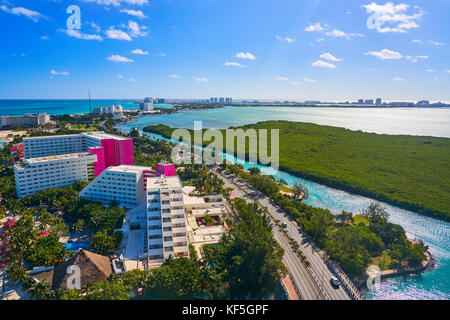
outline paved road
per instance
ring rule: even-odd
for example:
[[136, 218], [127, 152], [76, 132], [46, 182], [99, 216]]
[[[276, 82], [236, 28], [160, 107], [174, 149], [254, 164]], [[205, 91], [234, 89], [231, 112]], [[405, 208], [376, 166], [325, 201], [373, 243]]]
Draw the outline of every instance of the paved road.
[[[225, 172], [221, 175], [217, 170], [213, 169], [225, 181], [225, 187], [229, 187], [233, 188], [236, 195], [252, 202], [252, 197], [256, 199], [260, 205], [266, 208], [275, 219], [287, 224], [286, 230], [290, 237], [297, 241], [300, 249], [310, 263], [310, 267], [313, 273], [321, 284], [330, 299], [335, 300], [349, 300], [350, 298], [343, 288], [336, 289], [332, 287], [329, 280], [333, 275], [327, 266], [319, 251], [312, 242], [308, 241], [306, 236], [294, 221], [290, 220], [287, 214], [283, 210], [264, 195], [246, 183], [232, 175]], [[284, 258], [286, 264], [293, 277], [293, 279], [299, 289], [303, 299], [323, 299], [315, 282], [298, 257], [292, 250], [285, 236], [274, 225], [274, 237], [286, 251]], [[243, 191], [235, 187], [237, 184]]]

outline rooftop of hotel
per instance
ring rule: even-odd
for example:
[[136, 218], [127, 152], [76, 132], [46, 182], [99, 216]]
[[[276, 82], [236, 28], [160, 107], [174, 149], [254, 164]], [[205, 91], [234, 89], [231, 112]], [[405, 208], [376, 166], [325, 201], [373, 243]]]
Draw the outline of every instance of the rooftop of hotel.
[[27, 159], [25, 161], [26, 164], [35, 164], [53, 161], [64, 160], [79, 158], [90, 156], [92, 156], [93, 155], [87, 152], [83, 152], [81, 153], [74, 153], [58, 155], [53, 155], [49, 156], [39, 157]]
[[174, 176], [166, 177], [162, 176], [160, 177], [153, 177], [147, 178], [147, 188], [167, 188], [182, 187], [181, 181], [180, 180], [178, 176]]
[[84, 136], [96, 138], [101, 139], [107, 139], [124, 140], [128, 140], [131, 138], [127, 138], [107, 133], [106, 133], [102, 131], [97, 131], [95, 132], [85, 132], [78, 134], [58, 135], [47, 136], [33, 137], [27, 137], [23, 139], [26, 140], [31, 140], [42, 139], [53, 138], [74, 137], [80, 137]]
[[107, 168], [106, 171], [113, 172], [121, 172], [140, 173], [146, 170], [152, 170], [151, 167], [140, 166], [132, 165], [122, 165], [118, 166], [115, 166]]
[[72, 137], [81, 137], [81, 135], [79, 134], [68, 134], [66, 135], [53, 135], [47, 136], [29, 137], [24, 137], [23, 140], [37, 140], [42, 139], [55, 138]]
[[111, 134], [103, 132], [104, 131], [98, 131], [94, 132], [85, 132], [80, 134], [82, 135], [92, 137], [100, 139], [107, 139], [124, 140], [128, 140], [131, 138], [127, 138]]

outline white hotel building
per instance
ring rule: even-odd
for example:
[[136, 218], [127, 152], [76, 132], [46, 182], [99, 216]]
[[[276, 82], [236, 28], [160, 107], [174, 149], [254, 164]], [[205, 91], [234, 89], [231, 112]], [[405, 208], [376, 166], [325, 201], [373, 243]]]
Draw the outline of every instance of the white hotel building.
[[97, 201], [107, 204], [113, 201], [118, 201], [120, 206], [128, 208], [135, 208], [139, 203], [145, 199], [144, 186], [144, 171], [150, 169], [147, 167], [124, 165], [120, 165], [122, 166], [110, 167], [104, 171], [79, 194], [80, 197], [90, 200]]
[[169, 177], [162, 176], [158, 177], [146, 177], [147, 217], [147, 227], [146, 240], [144, 243], [144, 256], [148, 257], [149, 265], [161, 263], [170, 256], [176, 257], [189, 256], [189, 252], [186, 225], [186, 217], [184, 207], [182, 188], [181, 182], [177, 176], [171, 176]]
[[26, 158], [42, 157], [43, 156], [63, 154], [85, 152], [87, 152], [89, 147], [102, 147], [102, 140], [109, 140], [126, 141], [131, 139], [129, 139], [99, 131], [97, 132], [89, 132], [78, 134], [47, 136], [23, 138], [24, 154]]
[[74, 183], [80, 180], [87, 181], [94, 177], [94, 164], [97, 160], [97, 155], [84, 152], [82, 153], [75, 153], [32, 158], [30, 159], [25, 159], [24, 163], [16, 164], [14, 168], [17, 194], [19, 198], [31, 195], [42, 190], [47, 189], [66, 186]]

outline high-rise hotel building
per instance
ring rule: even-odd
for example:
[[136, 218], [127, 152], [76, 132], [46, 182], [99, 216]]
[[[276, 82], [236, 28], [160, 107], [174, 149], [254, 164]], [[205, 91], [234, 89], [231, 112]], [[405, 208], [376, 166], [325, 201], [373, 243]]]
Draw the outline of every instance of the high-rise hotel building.
[[148, 177], [146, 179], [147, 217], [147, 231], [146, 240], [144, 243], [144, 255], [146, 255], [150, 265], [161, 263], [170, 256], [176, 257], [189, 256], [189, 253], [184, 205], [181, 180], [176, 176], [162, 176]]
[[[80, 134], [23, 138], [23, 145], [25, 162], [15, 165], [17, 195], [21, 198], [41, 190], [69, 185], [78, 180], [87, 181], [94, 177], [99, 175], [107, 168], [114, 166], [134, 164], [133, 149], [133, 143], [131, 139], [100, 132], [89, 132]], [[52, 172], [51, 168], [57, 167], [71, 169], [63, 171], [57, 170]], [[69, 158], [72, 164], [66, 164]]]

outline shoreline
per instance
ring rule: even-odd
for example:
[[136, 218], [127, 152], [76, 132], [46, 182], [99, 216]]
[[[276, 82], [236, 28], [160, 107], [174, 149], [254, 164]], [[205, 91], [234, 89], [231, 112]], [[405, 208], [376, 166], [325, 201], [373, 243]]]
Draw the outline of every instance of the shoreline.
[[[422, 261], [420, 266], [414, 267], [404, 267], [397, 269], [392, 269], [383, 271], [380, 273], [380, 277], [381, 281], [387, 279], [399, 276], [416, 274], [420, 273], [424, 271], [429, 267], [433, 260], [433, 258], [430, 252], [426, 251], [425, 253], [426, 259]], [[362, 294], [365, 294], [368, 289], [364, 287], [370, 275], [365, 275], [364, 279], [358, 280], [354, 280], [355, 285], [359, 291], [360, 290]]]

